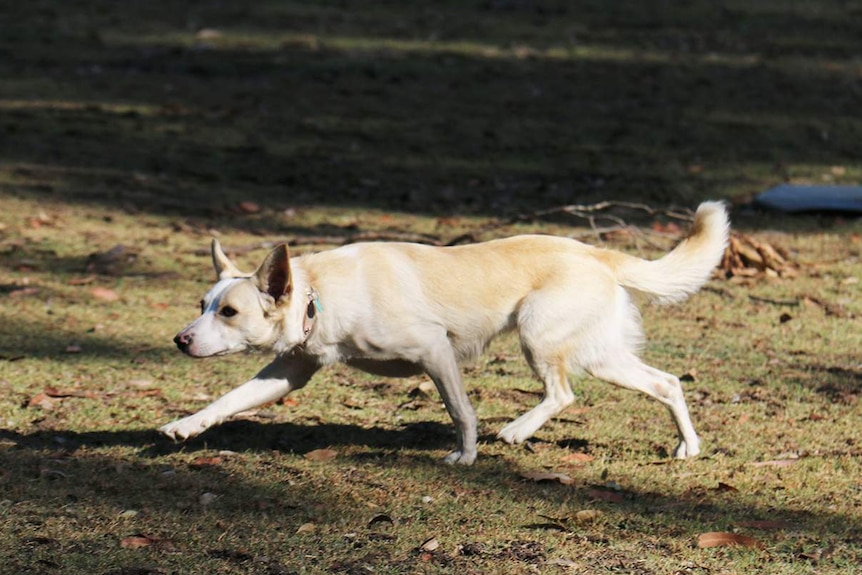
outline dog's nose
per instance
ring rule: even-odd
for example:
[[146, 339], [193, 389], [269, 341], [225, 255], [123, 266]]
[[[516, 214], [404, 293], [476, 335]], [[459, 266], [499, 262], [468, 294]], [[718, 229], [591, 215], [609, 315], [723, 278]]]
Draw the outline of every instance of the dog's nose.
[[173, 341], [181, 350], [187, 348], [192, 343], [193, 339], [192, 335], [185, 332], [183, 332], [176, 335]]

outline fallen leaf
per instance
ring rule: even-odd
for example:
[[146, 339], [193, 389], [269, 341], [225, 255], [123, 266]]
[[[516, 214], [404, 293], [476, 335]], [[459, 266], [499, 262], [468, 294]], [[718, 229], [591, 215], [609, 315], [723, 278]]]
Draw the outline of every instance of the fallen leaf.
[[44, 411], [49, 412], [53, 410], [55, 406], [53, 401], [46, 393], [40, 393], [35, 396], [31, 398], [27, 405], [29, 407], [40, 407]]
[[330, 449], [318, 449], [309, 452], [305, 454], [305, 458], [310, 461], [318, 461], [316, 462], [328, 461], [335, 458], [338, 454], [338, 452], [334, 450]]
[[114, 291], [108, 288], [100, 287], [98, 286], [91, 289], [91, 294], [96, 298], [105, 301], [110, 302], [115, 301], [119, 299], [119, 295]]
[[313, 522], [309, 522], [301, 525], [296, 529], [296, 534], [311, 533], [316, 531], [316, 526]]
[[145, 388], [154, 384], [153, 380], [147, 379], [133, 379], [128, 382], [129, 385], [134, 387], [141, 388]]
[[71, 344], [65, 347], [63, 352], [72, 354], [77, 353], [81, 353], [83, 350], [82, 346], [78, 344]]
[[197, 458], [192, 461], [189, 465], [194, 468], [201, 468], [220, 465], [224, 460], [220, 457], [207, 457], [203, 456]]
[[593, 509], [585, 509], [577, 512], [574, 517], [577, 522], [586, 523], [594, 521], [603, 516], [603, 512], [599, 510]]
[[831, 545], [824, 548], [819, 548], [811, 552], [804, 552], [799, 554], [799, 558], [805, 559], [812, 562], [818, 562], [831, 556], [834, 551], [834, 547]]
[[717, 486], [712, 490], [720, 492], [738, 492], [737, 488], [729, 484], [723, 482], [719, 482]]
[[581, 463], [590, 462], [594, 460], [594, 456], [585, 453], [579, 452], [573, 452], [562, 457], [561, 460], [565, 462], [576, 462]]
[[421, 544], [420, 547], [421, 550], [427, 552], [432, 552], [439, 549], [440, 545], [439, 541], [435, 538], [431, 537], [433, 538], [428, 539]]
[[536, 482], [543, 482], [548, 481], [553, 482], [557, 482], [563, 485], [570, 485], [574, 483], [574, 481], [568, 474], [553, 472], [521, 472], [521, 477], [528, 480]]
[[239, 210], [247, 214], [251, 214], [258, 213], [261, 208], [257, 203], [249, 201], [243, 201], [238, 204]]
[[38, 294], [40, 290], [36, 287], [29, 287], [25, 288], [14, 289], [7, 294], [9, 298], [16, 298], [32, 296]]
[[700, 548], [705, 548], [729, 546], [742, 546], [748, 548], [764, 549], [765, 545], [759, 541], [753, 538], [733, 533], [723, 532], [707, 532], [698, 536], [697, 545]]

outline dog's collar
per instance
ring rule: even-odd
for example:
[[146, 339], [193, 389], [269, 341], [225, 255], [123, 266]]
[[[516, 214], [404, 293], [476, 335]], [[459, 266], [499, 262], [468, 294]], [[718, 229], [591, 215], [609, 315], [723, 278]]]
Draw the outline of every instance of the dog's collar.
[[303, 320], [303, 345], [308, 338], [312, 330], [318, 314], [322, 313], [323, 309], [320, 300], [319, 293], [312, 288], [309, 288], [307, 292], [308, 303], [305, 312]]

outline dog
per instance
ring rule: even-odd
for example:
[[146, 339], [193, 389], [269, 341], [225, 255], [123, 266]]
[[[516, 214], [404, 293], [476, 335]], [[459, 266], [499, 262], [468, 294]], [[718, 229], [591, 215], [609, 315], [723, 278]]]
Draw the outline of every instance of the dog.
[[276, 357], [253, 378], [192, 415], [164, 425], [159, 431], [176, 441], [190, 438], [238, 413], [275, 400], [305, 386], [320, 368], [338, 361], [373, 374], [401, 377], [426, 373], [434, 383], [455, 426], [457, 447], [444, 458], [447, 463], [471, 465], [477, 457], [477, 418], [462, 382], [459, 365], [479, 356], [496, 335], [516, 329], [526, 361], [544, 385], [544, 395], [539, 404], [502, 428], [497, 437], [513, 445], [524, 441], [575, 400], [568, 374], [586, 374], [655, 398], [669, 409], [679, 435], [675, 458], [695, 457], [701, 448], [677, 377], [644, 364], [636, 354], [643, 340], [640, 315], [629, 292], [641, 293], [662, 304], [680, 301], [699, 290], [722, 257], [728, 240], [729, 222], [724, 204], [706, 201], [698, 207], [688, 236], [664, 257], [651, 261], [563, 237], [526, 235], [461, 246], [439, 247], [409, 243], [360, 243], [291, 258], [286, 244], [275, 247], [253, 274], [243, 273], [228, 259], [217, 240], [212, 240], [212, 259], [218, 280], [201, 301], [201, 315], [176, 335], [174, 342], [182, 352], [197, 358], [225, 355], [248, 350], [272, 352]]

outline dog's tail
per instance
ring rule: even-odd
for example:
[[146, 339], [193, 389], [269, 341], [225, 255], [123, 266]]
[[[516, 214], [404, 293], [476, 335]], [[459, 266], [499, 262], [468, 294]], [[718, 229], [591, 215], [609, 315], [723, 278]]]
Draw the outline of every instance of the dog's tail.
[[680, 301], [699, 290], [702, 285], [710, 278], [712, 271], [721, 260], [728, 241], [729, 229], [728, 215], [724, 204], [717, 202], [704, 202], [697, 209], [692, 226], [687, 237], [673, 250], [658, 260], [650, 261], [628, 256], [617, 262], [615, 272], [620, 285], [643, 293], [660, 303], [670, 303]]

